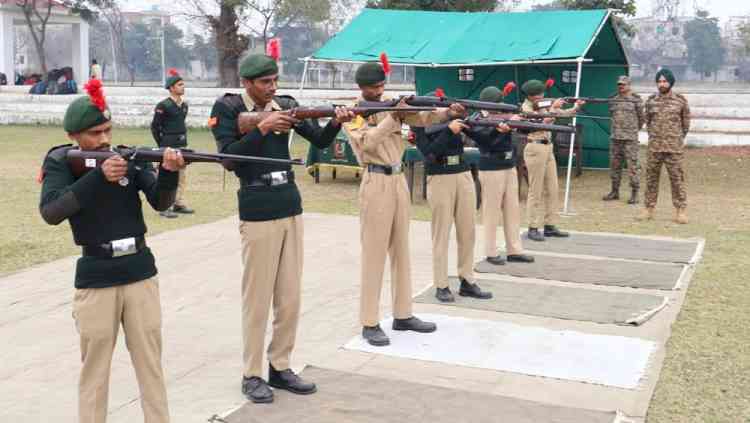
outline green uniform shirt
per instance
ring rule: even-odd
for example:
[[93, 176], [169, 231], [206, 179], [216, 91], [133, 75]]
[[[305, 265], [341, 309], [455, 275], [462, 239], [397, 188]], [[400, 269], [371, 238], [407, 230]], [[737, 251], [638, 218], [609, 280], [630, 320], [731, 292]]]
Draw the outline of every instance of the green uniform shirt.
[[178, 148], [187, 146], [187, 130], [185, 122], [188, 112], [188, 104], [184, 101], [179, 105], [170, 96], [157, 104], [155, 108], [154, 115], [151, 125], [151, 132], [156, 142], [159, 147], [169, 147]]
[[[237, 117], [239, 113], [249, 111], [248, 106], [255, 108], [247, 95], [242, 95], [227, 93], [216, 101], [211, 112], [210, 125], [217, 144], [218, 152], [223, 153], [283, 159], [290, 159], [288, 144], [289, 133], [270, 133], [264, 135], [256, 127], [242, 137], [237, 126]], [[277, 171], [291, 171], [291, 165], [277, 165], [244, 163], [235, 165], [233, 171], [241, 180], [241, 186], [238, 192], [239, 214], [242, 221], [268, 221], [302, 214], [301, 198], [295, 182], [272, 186], [244, 186], [247, 183], [261, 179], [262, 175]], [[305, 138], [318, 148], [326, 148], [333, 142], [340, 129], [340, 125], [335, 125], [333, 119], [322, 129], [316, 120], [308, 119], [303, 121], [294, 128], [295, 132]], [[298, 107], [298, 103], [291, 97], [287, 96], [277, 96], [266, 107], [270, 110], [285, 110]]]
[[[414, 127], [417, 147], [424, 157], [425, 168], [427, 175], [448, 174], [454, 174], [468, 171], [469, 167], [463, 160], [464, 146], [461, 134], [455, 134], [448, 128], [447, 124], [439, 124], [432, 127], [425, 128], [419, 127]], [[456, 158], [460, 158], [460, 162], [455, 162]], [[430, 133], [427, 133], [428, 128]]]
[[[74, 240], [77, 245], [96, 245], [120, 239], [143, 236], [147, 230], [144, 220], [139, 192], [143, 192], [151, 205], [158, 210], [166, 210], [174, 200], [178, 179], [178, 173], [160, 169], [158, 176], [151, 163], [129, 162], [127, 177], [128, 182], [126, 186], [106, 181], [100, 166], [77, 178], [73, 173], [66, 159], [67, 151], [75, 147], [69, 145], [55, 148], [48, 153], [43, 163], [43, 182], [40, 200], [40, 212], [47, 223], [56, 225], [67, 219], [72, 229]], [[138, 253], [112, 258], [85, 256], [79, 259], [76, 267], [75, 288], [100, 288], [136, 282], [154, 276], [157, 272], [151, 251], [147, 247]]]

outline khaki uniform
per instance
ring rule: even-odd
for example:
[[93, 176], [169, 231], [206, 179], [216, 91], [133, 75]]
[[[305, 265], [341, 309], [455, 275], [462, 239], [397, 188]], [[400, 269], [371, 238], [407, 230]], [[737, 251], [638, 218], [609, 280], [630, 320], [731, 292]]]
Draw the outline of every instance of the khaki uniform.
[[646, 169], [647, 185], [645, 195], [645, 207], [654, 208], [657, 202], [661, 169], [662, 163], [666, 167], [671, 183], [672, 201], [675, 208], [680, 209], [687, 207], [687, 200], [685, 178], [682, 164], [684, 160], [684, 139], [690, 129], [690, 110], [686, 97], [671, 91], [667, 95], [657, 94], [651, 95], [646, 102], [646, 124], [649, 136], [647, 165]]
[[640, 165], [638, 157], [638, 133], [645, 120], [642, 100], [635, 92], [625, 96], [618, 94], [612, 99], [633, 100], [635, 102], [612, 102], [609, 107], [611, 118], [610, 153], [610, 175], [614, 187], [620, 188], [623, 161], [627, 163], [631, 188], [638, 189], [640, 185], [639, 181]]
[[484, 254], [488, 257], [497, 256], [497, 246], [496, 241], [497, 227], [500, 221], [500, 217], [502, 213], [503, 227], [507, 255], [516, 255], [524, 253], [520, 235], [520, 208], [518, 196], [518, 180], [516, 167], [508, 169], [487, 171], [480, 169], [479, 176], [482, 188], [482, 220], [484, 232]]
[[[554, 225], [557, 219], [558, 203], [558, 190], [557, 167], [550, 131], [535, 131], [529, 133], [527, 137], [527, 144], [524, 150], [524, 160], [528, 171], [529, 185], [527, 203], [528, 227], [533, 228], [539, 228], [545, 225]], [[562, 117], [570, 117], [575, 115], [575, 109], [549, 109], [549, 113]], [[521, 106], [522, 112], [535, 113], [533, 102], [527, 99]], [[545, 212], [541, 213], [542, 204]]]
[[[410, 200], [406, 180], [402, 173], [388, 175], [367, 171], [367, 164], [400, 165], [406, 145], [401, 135], [402, 121], [389, 113], [378, 113], [366, 118], [359, 117], [350, 123], [344, 124], [344, 128], [351, 142], [352, 148], [360, 164], [365, 167], [359, 191], [360, 217], [360, 230], [362, 250], [360, 320], [362, 326], [376, 326], [379, 322], [379, 305], [386, 257], [390, 259], [393, 308], [393, 317], [399, 319], [412, 317], [412, 290], [409, 249]], [[424, 126], [449, 119], [447, 110], [436, 112], [423, 112], [407, 115], [403, 122], [413, 126]]]

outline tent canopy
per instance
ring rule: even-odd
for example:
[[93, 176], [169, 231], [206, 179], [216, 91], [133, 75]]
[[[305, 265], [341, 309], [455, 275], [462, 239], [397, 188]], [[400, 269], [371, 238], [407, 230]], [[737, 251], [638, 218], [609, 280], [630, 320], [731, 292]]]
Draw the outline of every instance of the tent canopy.
[[[351, 23], [312, 55], [311, 59], [342, 62], [361, 62], [377, 60], [381, 52], [386, 52], [391, 63], [417, 66], [486, 65], [517, 62], [574, 61], [596, 47], [593, 42], [601, 37], [597, 36], [608, 19], [608, 10], [527, 12], [521, 13], [483, 13], [437, 12], [365, 9]], [[608, 48], [601, 49], [607, 62], [620, 64], [628, 62], [610, 23], [603, 32], [609, 32]]]

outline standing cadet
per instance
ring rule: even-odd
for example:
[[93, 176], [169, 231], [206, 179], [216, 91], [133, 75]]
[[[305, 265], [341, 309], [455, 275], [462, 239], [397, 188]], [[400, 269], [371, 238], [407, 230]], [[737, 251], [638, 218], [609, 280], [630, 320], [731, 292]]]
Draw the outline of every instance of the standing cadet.
[[673, 73], [668, 69], [664, 68], [656, 73], [656, 82], [659, 93], [650, 96], [646, 102], [645, 119], [649, 137], [647, 163], [646, 169], [647, 185], [645, 195], [645, 207], [638, 218], [640, 220], [648, 220], [653, 219], [659, 190], [659, 181], [662, 163], [666, 168], [671, 182], [672, 200], [675, 211], [673, 219], [676, 223], [684, 224], [689, 223], [686, 210], [687, 204], [687, 199], [683, 166], [684, 156], [683, 152], [684, 144], [684, 139], [690, 129], [690, 112], [687, 99], [682, 95], [671, 91], [675, 81]]
[[[313, 394], [316, 390], [315, 384], [303, 380], [290, 369], [290, 358], [295, 342], [300, 309], [300, 286], [303, 263], [303, 224], [300, 193], [294, 181], [294, 174], [289, 165], [249, 164], [235, 166], [233, 170], [240, 180], [241, 187], [238, 192], [243, 271], [242, 288], [243, 368], [242, 391], [253, 403], [273, 402], [273, 393], [268, 385], [298, 394]], [[319, 148], [325, 148], [333, 142], [340, 129], [341, 123], [348, 121], [354, 115], [338, 107], [336, 116], [322, 129], [314, 119], [298, 120], [281, 111], [295, 108], [299, 104], [290, 96], [276, 96], [278, 81], [278, 66], [273, 57], [256, 54], [247, 57], [240, 66], [240, 74], [245, 91], [241, 94], [225, 94], [214, 104], [209, 122], [220, 153], [224, 153], [286, 159], [290, 158], [288, 138], [291, 128]], [[243, 135], [238, 131], [237, 118], [240, 113], [250, 111], [271, 113], [248, 133]], [[274, 309], [273, 334], [268, 350], [269, 370], [268, 384], [263, 378], [263, 352], [266, 326], [271, 303]]]
[[[168, 423], [169, 417], [165, 385], [161, 361], [162, 345], [159, 288], [153, 254], [146, 245], [144, 237], [146, 231], [139, 192], [143, 192], [154, 210], [165, 210], [173, 203], [177, 184], [177, 171], [185, 165], [178, 151], [166, 149], [158, 175], [150, 164], [127, 162], [120, 156], [114, 156], [82, 175], [74, 174], [67, 161], [67, 152], [75, 147], [66, 145], [52, 148], [43, 163], [40, 213], [47, 224], [56, 225], [67, 219], [71, 227], [75, 243], [82, 247], [82, 257], [77, 260], [73, 314], [80, 337], [82, 367], [79, 384], [79, 422], [84, 423], [106, 422], [111, 361], [119, 330], [122, 325], [140, 389], [144, 420], [151, 423]], [[101, 91], [101, 80], [92, 79], [85, 87], [91, 96], [76, 99], [66, 110], [63, 124], [70, 140], [75, 140], [81, 150], [109, 150], [112, 136], [110, 114]]]
[[493, 293], [484, 291], [474, 282], [473, 263], [474, 256], [476, 196], [473, 178], [468, 166], [463, 157], [464, 149], [462, 131], [469, 131], [468, 125], [457, 119], [447, 124], [433, 125], [427, 129], [415, 128], [417, 139], [417, 146], [423, 155], [427, 177], [427, 198], [431, 211], [431, 223], [433, 266], [433, 283], [436, 289], [436, 298], [442, 302], [454, 302], [455, 299], [448, 285], [448, 249], [451, 229], [455, 221], [458, 252], [458, 276], [460, 280], [459, 295], [481, 299], [490, 299]]
[[[187, 130], [185, 122], [188, 112], [188, 104], [183, 99], [185, 91], [185, 84], [182, 78], [174, 69], [169, 69], [169, 76], [166, 81], [165, 87], [169, 92], [169, 96], [156, 105], [150, 131], [159, 147], [187, 148]], [[164, 217], [171, 218], [178, 217], [176, 213], [191, 214], [195, 212], [184, 204], [184, 195], [187, 184], [185, 168], [179, 172], [179, 183], [177, 195], [174, 205], [170, 209], [160, 213]]]
[[631, 91], [630, 80], [628, 76], [623, 75], [618, 78], [617, 85], [618, 93], [611, 98], [615, 100], [623, 100], [609, 103], [611, 118], [610, 153], [610, 173], [612, 184], [612, 191], [603, 197], [603, 201], [619, 200], [619, 191], [622, 173], [622, 163], [626, 160], [630, 180], [631, 196], [627, 204], [637, 204], [638, 200], [640, 165], [638, 156], [639, 150], [638, 133], [644, 122], [643, 103], [639, 95]]
[[[379, 306], [386, 256], [390, 259], [393, 308], [393, 330], [409, 330], [426, 333], [436, 331], [436, 324], [418, 319], [412, 313], [412, 288], [409, 249], [409, 233], [410, 203], [408, 190], [402, 167], [402, 157], [406, 146], [401, 134], [403, 123], [421, 127], [464, 115], [464, 108], [459, 105], [452, 105], [450, 111], [412, 113], [402, 112], [381, 112], [365, 118], [360, 117], [344, 126], [357, 159], [364, 170], [359, 193], [362, 257], [361, 278], [360, 321], [363, 327], [362, 335], [371, 345], [380, 346], [388, 345], [390, 341], [379, 325]], [[355, 79], [361, 90], [361, 101], [380, 101], [384, 91], [387, 70], [378, 63], [370, 62], [362, 65], [356, 70]], [[403, 100], [398, 106], [409, 109]]]
[[[557, 220], [558, 204], [558, 190], [557, 167], [550, 131], [533, 131], [527, 135], [527, 144], [524, 150], [524, 159], [528, 171], [529, 185], [527, 203], [527, 213], [529, 224], [528, 238], [535, 241], [544, 241], [544, 237], [569, 237], [568, 233], [559, 230], [554, 224]], [[530, 80], [523, 84], [522, 89], [527, 97], [521, 107], [522, 112], [529, 113], [536, 113], [534, 103], [544, 98], [545, 84], [538, 80]], [[566, 110], [562, 110], [563, 100], [558, 98], [547, 112], [560, 117], [572, 117], [586, 103], [582, 101], [577, 101], [574, 107]], [[543, 123], [554, 123], [555, 118], [545, 118]], [[539, 232], [540, 225], [544, 225], [543, 233]], [[544, 205], [544, 214], [539, 213]]]
[[[488, 128], [477, 131], [472, 137], [480, 149], [479, 171], [482, 199], [482, 218], [484, 229], [484, 250], [487, 261], [494, 265], [504, 265], [504, 259], [497, 254], [496, 235], [501, 212], [503, 217], [503, 226], [507, 257], [507, 261], [529, 263], [534, 262], [534, 257], [524, 254], [520, 234], [520, 209], [518, 195], [518, 180], [516, 168], [517, 156], [508, 125], [503, 124], [495, 128]], [[498, 88], [491, 86], [483, 89], [480, 93], [480, 101], [501, 102], [504, 94]], [[493, 114], [484, 112], [489, 116]]]

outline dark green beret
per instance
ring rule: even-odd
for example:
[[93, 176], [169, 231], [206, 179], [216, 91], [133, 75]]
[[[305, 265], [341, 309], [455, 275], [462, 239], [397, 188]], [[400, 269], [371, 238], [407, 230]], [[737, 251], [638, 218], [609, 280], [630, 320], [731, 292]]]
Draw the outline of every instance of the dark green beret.
[[69, 133], [78, 133], [112, 120], [110, 111], [107, 107], [103, 112], [93, 104], [89, 96], [84, 96], [73, 101], [68, 107], [65, 114], [63, 124], [65, 131]]
[[179, 75], [174, 75], [167, 78], [166, 81], [165, 85], [165, 89], [168, 89], [178, 82], [183, 80], [183, 78]]
[[355, 74], [355, 81], [360, 86], [370, 86], [378, 84], [386, 80], [386, 75], [382, 66], [379, 62], [368, 62], [359, 66]]
[[657, 83], [661, 76], [662, 76], [669, 82], [670, 86], [670, 87], [674, 85], [675, 81], [675, 77], [672, 71], [666, 68], [662, 68], [656, 73], [655, 80]]
[[533, 96], [542, 94], [545, 90], [545, 84], [538, 80], [529, 80], [524, 83], [521, 88], [524, 93], [528, 96]]
[[483, 89], [480, 93], [479, 100], [489, 102], [500, 103], [504, 97], [502, 92], [499, 88], [492, 86], [488, 86]]
[[247, 79], [253, 79], [278, 74], [279, 70], [276, 62], [272, 57], [262, 54], [253, 54], [246, 57], [242, 62], [240, 66], [240, 72], [239, 70], [240, 77]]

